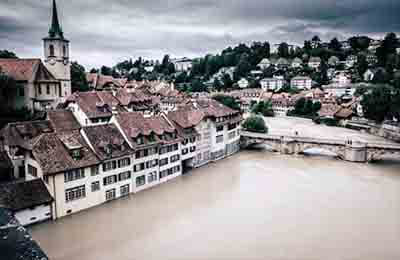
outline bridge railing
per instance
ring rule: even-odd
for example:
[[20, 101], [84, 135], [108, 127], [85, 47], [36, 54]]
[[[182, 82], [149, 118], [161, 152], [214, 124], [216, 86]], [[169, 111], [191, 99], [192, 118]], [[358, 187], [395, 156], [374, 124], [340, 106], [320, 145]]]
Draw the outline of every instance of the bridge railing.
[[349, 139], [349, 140], [334, 139], [324, 138], [304, 137], [288, 135], [277, 135], [265, 134], [242, 131], [241, 135], [245, 137], [265, 139], [274, 140], [281, 140], [282, 138], [287, 139], [291, 139], [295, 141], [303, 142], [333, 144], [346, 145], [347, 141], [351, 140], [353, 144], [363, 144], [367, 147], [372, 148], [376, 148], [391, 149], [400, 150], [400, 144], [392, 144], [385, 142], [371, 142], [367, 141], [367, 142]]

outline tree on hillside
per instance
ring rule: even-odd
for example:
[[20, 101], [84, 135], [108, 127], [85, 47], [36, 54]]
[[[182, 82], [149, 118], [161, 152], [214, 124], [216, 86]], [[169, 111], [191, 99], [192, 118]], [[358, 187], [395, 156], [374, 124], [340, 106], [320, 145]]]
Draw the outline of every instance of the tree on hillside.
[[0, 50], [0, 58], [12, 59], [16, 59], [18, 58], [15, 53], [7, 50]]
[[361, 51], [367, 50], [370, 44], [371, 40], [369, 37], [365, 36], [357, 36], [349, 38], [349, 42], [352, 49], [357, 53]]
[[367, 71], [368, 67], [369, 66], [367, 61], [365, 55], [359, 55], [357, 61], [356, 68], [358, 73], [360, 77], [363, 77], [363, 74]]
[[289, 47], [287, 43], [285, 42], [281, 43], [278, 47], [278, 53], [279, 57], [286, 58], [290, 57], [289, 56]]
[[391, 111], [393, 98], [392, 93], [392, 88], [385, 86], [380, 86], [373, 89], [373, 91], [364, 95], [361, 104], [363, 108], [364, 116], [369, 119], [374, 120], [378, 122], [381, 122], [387, 118]]
[[79, 91], [87, 91], [89, 90], [89, 86], [86, 77], [85, 68], [77, 62], [72, 62], [71, 65], [71, 78], [72, 92]]
[[236, 110], [240, 110], [240, 106], [238, 102], [233, 97], [225, 95], [217, 95], [213, 97], [213, 99], [230, 108]]
[[242, 126], [246, 131], [262, 133], [268, 133], [268, 127], [267, 127], [263, 118], [259, 116], [250, 116], [250, 117], [246, 119], [242, 125]]
[[396, 54], [396, 49], [398, 46], [398, 41], [397, 37], [395, 33], [390, 33], [385, 36], [385, 38], [380, 47], [376, 50], [376, 54], [378, 59], [378, 64], [385, 67], [387, 63], [388, 57], [391, 54]]
[[230, 76], [231, 75], [225, 74], [224, 74], [222, 78], [223, 87], [225, 90], [229, 89], [233, 87], [233, 82]]
[[205, 92], [207, 91], [207, 87], [198, 79], [194, 79], [191, 83], [191, 92]]
[[108, 76], [112, 76], [113, 72], [112, 68], [106, 66], [102, 66], [100, 70], [101, 74], [104, 75]]
[[329, 49], [335, 51], [335, 52], [339, 52], [342, 51], [342, 46], [338, 39], [337, 38], [333, 38], [330, 42], [329, 45]]

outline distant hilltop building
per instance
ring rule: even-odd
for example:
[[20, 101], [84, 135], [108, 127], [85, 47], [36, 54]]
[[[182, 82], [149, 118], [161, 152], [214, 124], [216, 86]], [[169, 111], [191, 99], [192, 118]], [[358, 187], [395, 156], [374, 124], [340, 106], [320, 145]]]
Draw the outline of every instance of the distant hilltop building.
[[17, 110], [25, 107], [33, 111], [43, 111], [53, 109], [67, 97], [71, 94], [71, 83], [69, 51], [69, 42], [65, 37], [58, 18], [57, 9], [55, 0], [53, 0], [53, 5], [51, 26], [47, 37], [43, 38], [44, 46], [44, 63], [39, 59], [0, 59], [0, 63], [1, 71], [15, 80], [17, 84], [9, 89], [4, 89], [0, 96], [0, 101], [4, 109], [10, 109]]
[[175, 59], [171, 61], [174, 65], [176, 71], [179, 72], [185, 72], [191, 70], [193, 63], [194, 62], [190, 59], [185, 57], [186, 58], [176, 59]]

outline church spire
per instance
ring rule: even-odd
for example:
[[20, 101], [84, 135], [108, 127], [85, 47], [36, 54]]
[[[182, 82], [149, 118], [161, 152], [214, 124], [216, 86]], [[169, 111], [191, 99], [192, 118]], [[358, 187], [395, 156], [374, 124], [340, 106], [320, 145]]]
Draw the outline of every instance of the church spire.
[[52, 20], [52, 22], [51, 27], [49, 31], [49, 36], [52, 38], [56, 37], [60, 37], [62, 39], [64, 38], [62, 29], [59, 23], [57, 9], [56, 2], [57, 1], [53, 0]]

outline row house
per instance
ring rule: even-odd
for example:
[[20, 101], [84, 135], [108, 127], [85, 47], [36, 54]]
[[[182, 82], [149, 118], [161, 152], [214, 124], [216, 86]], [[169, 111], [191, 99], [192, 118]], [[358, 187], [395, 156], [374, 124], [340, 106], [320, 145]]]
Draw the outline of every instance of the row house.
[[182, 139], [175, 128], [164, 116], [160, 116], [148, 118], [143, 117], [140, 113], [133, 112], [119, 114], [115, 118], [115, 123], [128, 141], [131, 146], [135, 151], [134, 162], [134, 176], [136, 184], [135, 192], [142, 190], [167, 181], [176, 177], [182, 174], [181, 155], [181, 144]]
[[261, 80], [260, 83], [261, 86], [264, 91], [272, 90], [273, 91], [277, 91], [281, 89], [284, 86], [285, 80], [281, 78], [277, 78], [273, 77], [275, 78], [266, 78]]
[[300, 76], [298, 76], [291, 79], [291, 88], [300, 89], [311, 89], [312, 87], [312, 80], [311, 78], [306, 76], [302, 77]]
[[205, 118], [205, 114], [200, 110], [196, 110], [186, 107], [170, 113], [168, 113], [167, 117], [170, 122], [175, 125], [175, 126], [183, 140], [181, 143], [182, 158], [182, 165], [185, 170], [191, 168], [198, 167], [209, 162], [211, 150], [211, 137], [210, 122]]
[[271, 65], [271, 63], [269, 59], [267, 58], [263, 58], [265, 59], [262, 59], [260, 63], [259, 62], [258, 67], [262, 70], [264, 70], [270, 67]]
[[114, 114], [118, 113], [118, 111], [123, 109], [120, 105], [118, 100], [113, 96], [111, 92], [107, 91], [94, 91], [92, 92], [76, 92], [69, 97], [68, 97], [64, 106], [72, 112], [78, 121], [80, 125], [85, 126], [108, 124]]
[[209, 124], [211, 135], [211, 150], [210, 159], [214, 161], [218, 160], [237, 152], [240, 148], [240, 131], [239, 129], [242, 118], [240, 112], [229, 108], [225, 106], [214, 100], [198, 100], [196, 104], [197, 109], [201, 109], [209, 120]]
[[301, 68], [303, 64], [303, 61], [299, 58], [297, 57], [293, 59], [291, 63], [291, 67], [294, 68]]
[[354, 67], [354, 66], [357, 62], [358, 61], [358, 57], [355, 55], [349, 55], [346, 59], [345, 64], [347, 68], [351, 68]]
[[322, 61], [320, 57], [312, 57], [309, 59], [308, 66], [311, 68], [315, 69], [319, 69], [320, 66]]

